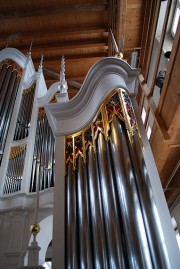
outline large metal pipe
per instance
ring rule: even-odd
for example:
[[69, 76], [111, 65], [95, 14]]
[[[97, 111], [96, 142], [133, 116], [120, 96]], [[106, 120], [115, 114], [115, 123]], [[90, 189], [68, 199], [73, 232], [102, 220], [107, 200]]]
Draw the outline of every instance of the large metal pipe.
[[[41, 167], [39, 175], [40, 177], [40, 190], [54, 186], [54, 175], [53, 171], [54, 167], [54, 152], [55, 148], [54, 137], [50, 128], [46, 115], [43, 116], [45, 117], [39, 118], [37, 120], [37, 124], [35, 141], [34, 150], [34, 158], [39, 159], [40, 163], [40, 167]], [[34, 173], [33, 171], [31, 177], [30, 189], [31, 191], [35, 191], [33, 185], [34, 187], [34, 181], [33, 177]], [[34, 169], [33, 166], [38, 164], [34, 162], [32, 166], [32, 170]]]
[[25, 148], [22, 153], [20, 155], [9, 160], [6, 176], [6, 178], [4, 188], [4, 193], [11, 193], [16, 192], [21, 190], [22, 174], [23, 176], [24, 163], [26, 152]]
[[80, 253], [79, 260], [80, 258], [79, 267], [80, 269], [84, 269], [84, 268], [88, 269], [93, 268], [92, 251], [92, 247], [90, 231], [90, 226], [89, 205], [88, 190], [87, 179], [87, 175], [86, 166], [83, 162], [83, 160], [81, 156], [78, 157], [77, 179], [77, 183], [78, 211], [78, 219], [79, 233], [78, 231], [79, 237], [79, 255]]
[[14, 93], [11, 99], [11, 103], [9, 105], [8, 114], [6, 118], [5, 123], [3, 127], [2, 132], [0, 134], [0, 142], [1, 140], [0, 149], [0, 153], [1, 151], [3, 152], [6, 141], [6, 139], [8, 132], [10, 122], [14, 106], [15, 101], [18, 88], [20, 79], [21, 78], [17, 77], [15, 82], [14, 85], [14, 90], [13, 88]]
[[21, 103], [18, 116], [16, 129], [15, 131], [14, 140], [19, 140], [24, 138], [28, 136], [29, 130], [29, 125], [31, 117], [32, 110], [34, 98], [34, 89], [32, 89], [29, 93], [22, 95]]
[[109, 151], [104, 136], [100, 132], [97, 140], [98, 148], [98, 161], [100, 178], [102, 197], [106, 231], [107, 242], [108, 250], [109, 266], [110, 268], [127, 269], [128, 265], [126, 261], [126, 255], [123, 243], [123, 232], [121, 222], [121, 217], [119, 213], [118, 207], [118, 203], [115, 190], [113, 174], [110, 156], [109, 155]]
[[5, 78], [7, 70], [8, 70], [7, 65], [4, 64], [1, 70], [0, 75], [0, 97], [1, 99], [1, 95], [3, 90], [3, 85]]
[[113, 162], [118, 194], [121, 211], [126, 243], [128, 254], [128, 259], [130, 268], [135, 269], [140, 268], [153, 269], [145, 228], [144, 227], [144, 223], [141, 211], [141, 208], [137, 191], [134, 173], [131, 161], [129, 154], [128, 143], [128, 139], [125, 128], [116, 116], [115, 116], [111, 125], [111, 131], [110, 142], [112, 154]]
[[14, 90], [14, 86], [16, 78], [16, 74], [17, 73], [13, 72], [11, 78], [9, 82], [9, 86], [8, 86], [6, 94], [3, 100], [3, 103], [1, 107], [0, 114], [0, 129], [1, 131], [4, 124], [5, 120], [6, 119], [8, 115], [7, 114], [10, 105], [13, 105], [11, 101], [11, 98], [12, 100], [14, 93], [15, 95]]
[[6, 96], [9, 83], [12, 73], [13, 68], [11, 67], [12, 66], [8, 67], [4, 81], [3, 85], [2, 86], [0, 97], [0, 110], [1, 112], [4, 102], [5, 96]]
[[76, 179], [75, 174], [73, 170], [73, 166], [71, 162], [69, 162], [68, 165], [68, 172], [66, 178], [66, 261], [67, 269], [79, 269], [78, 260], [78, 251], [79, 247], [77, 243], [77, 218], [76, 189]]
[[151, 252], [154, 268], [159, 269], [157, 268], [169, 269], [171, 268], [168, 256], [167, 251], [165, 240], [162, 229], [159, 216], [154, 197], [149, 177], [143, 156], [138, 137], [136, 132], [133, 137], [133, 142], [130, 148], [133, 161], [136, 173], [136, 177], [137, 187], [139, 194], [145, 225]]
[[108, 263], [107, 247], [106, 243], [105, 230], [105, 225], [103, 216], [103, 212], [101, 194], [100, 184], [99, 180], [97, 162], [96, 156], [94, 153], [92, 146], [90, 146], [88, 152], [88, 159], [87, 163], [88, 169], [88, 180], [89, 186], [90, 208], [91, 215], [92, 229], [93, 244], [94, 268], [97, 269], [101, 269], [99, 268], [107, 269], [109, 268]]
[[55, 143], [55, 139], [53, 134], [51, 130], [52, 147], [51, 148], [52, 155], [49, 156], [52, 156], [51, 163], [52, 170], [50, 171], [52, 171], [51, 174], [51, 187], [54, 187], [54, 181], [55, 177], [54, 174], [55, 160], [55, 145], [56, 147]]
[[19, 112], [18, 116], [16, 129], [15, 132], [14, 138], [15, 142], [17, 140], [19, 140], [23, 138], [22, 134], [22, 130], [23, 126], [22, 127], [23, 118], [23, 114], [25, 110], [25, 100], [24, 96], [22, 96], [21, 101]]

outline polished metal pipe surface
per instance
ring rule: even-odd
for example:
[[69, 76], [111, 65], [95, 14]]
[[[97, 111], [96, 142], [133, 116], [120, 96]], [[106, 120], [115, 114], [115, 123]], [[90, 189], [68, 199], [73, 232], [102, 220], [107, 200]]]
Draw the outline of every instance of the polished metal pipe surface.
[[128, 145], [129, 142], [124, 125], [119, 120], [116, 115], [112, 121], [111, 128], [110, 142], [111, 148], [114, 168], [115, 174], [120, 207], [122, 216], [122, 220], [125, 233], [125, 237], [128, 255], [129, 265], [131, 269], [142, 268], [151, 269], [153, 268], [147, 239], [143, 220], [140, 203], [136, 187], [135, 178], [133, 168], [129, 154]]
[[13, 73], [10, 80], [9, 85], [7, 89], [7, 92], [3, 101], [3, 102], [0, 113], [0, 130], [2, 130], [2, 126], [3, 126], [6, 119], [9, 115], [8, 116], [8, 112], [10, 109], [10, 104], [11, 106], [15, 105], [11, 102], [12, 96], [13, 95], [17, 93], [14, 93], [14, 86], [16, 78], [16, 74], [14, 73]]
[[127, 268], [126, 257], [124, 248], [123, 243], [123, 238], [122, 234], [123, 234], [121, 222], [121, 217], [118, 211], [118, 202], [115, 191], [114, 181], [111, 163], [109, 151], [103, 134], [100, 132], [97, 140], [98, 156], [98, 162], [100, 179], [102, 196], [103, 203], [103, 207], [105, 222], [106, 232], [108, 251], [109, 267], [113, 269], [119, 268], [118, 269], [122, 268], [123, 269]]
[[89, 269], [93, 267], [92, 255], [92, 251], [91, 246], [92, 246], [90, 232], [90, 228], [89, 207], [88, 189], [87, 180], [87, 175], [86, 166], [83, 162], [82, 156], [79, 156], [77, 162], [78, 160], [77, 173], [77, 182], [78, 212], [79, 235], [79, 245], [80, 261], [79, 268], [84, 269], [84, 268]]
[[137, 186], [141, 203], [142, 210], [145, 224], [146, 230], [148, 236], [148, 240], [150, 247], [154, 268], [159, 269], [157, 268], [169, 269], [171, 268], [167, 252], [166, 244], [161, 225], [159, 215], [155, 201], [150, 181], [149, 177], [145, 163], [137, 134], [135, 133], [133, 138], [133, 142], [130, 148], [133, 161], [135, 168], [136, 174], [136, 178]]
[[12, 74], [12, 69], [13, 71], [12, 67], [9, 67], [7, 70], [3, 85], [1, 92], [0, 99], [0, 113], [2, 110], [2, 108], [4, 104], [4, 100], [7, 93], [7, 91], [9, 84], [10, 79]]
[[77, 238], [78, 233], [77, 232], [77, 209], [76, 198], [77, 194], [76, 189], [76, 179], [75, 174], [73, 170], [73, 166], [71, 162], [69, 162], [68, 165], [68, 172], [66, 178], [66, 229], [65, 227], [66, 235], [66, 268], [69, 269], [78, 269], [80, 268], [78, 264], [78, 252], [79, 248]]
[[106, 243], [105, 232], [105, 228], [102, 205], [101, 192], [98, 171], [96, 156], [93, 151], [92, 145], [91, 147], [90, 145], [88, 152], [88, 159], [87, 163], [88, 169], [88, 180], [89, 186], [90, 208], [91, 215], [92, 229], [93, 243], [94, 263], [94, 268], [97, 269], [109, 269], [108, 262], [107, 247]]
[[[3, 125], [5, 125], [1, 133], [0, 134], [0, 139], [1, 143], [0, 146], [0, 150], [2, 150], [3, 152], [5, 144], [8, 132], [9, 126], [11, 119], [12, 114], [14, 107], [14, 103], [16, 98], [17, 93], [20, 79], [21, 78], [17, 77], [14, 85], [14, 90], [13, 88], [14, 93], [12, 98], [11, 100], [11, 104], [9, 104], [9, 110], [8, 119], [7, 117], [5, 124]], [[13, 105], [11, 105], [12, 103]]]
[[3, 65], [3, 66], [0, 73], [0, 98], [1, 100], [1, 95], [3, 91], [3, 85], [5, 78], [7, 70], [8, 70], [7, 65]]

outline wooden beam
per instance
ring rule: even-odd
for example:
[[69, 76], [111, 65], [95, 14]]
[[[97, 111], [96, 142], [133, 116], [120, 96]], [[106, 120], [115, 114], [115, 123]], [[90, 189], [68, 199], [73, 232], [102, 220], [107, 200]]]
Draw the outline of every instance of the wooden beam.
[[[179, 21], [176, 33], [174, 40], [172, 49], [170, 59], [169, 61], [167, 70], [163, 86], [159, 103], [158, 108], [158, 112], [161, 113], [166, 95], [169, 88], [169, 84], [170, 84], [172, 77], [173, 79], [172, 73], [174, 69], [175, 61], [177, 61], [176, 65], [179, 67], [178, 65], [179, 64], [179, 60], [178, 56], [180, 49], [180, 19]], [[178, 68], [176, 72], [177, 72], [177, 85], [179, 85], [179, 68]], [[172, 89], [171, 89], [172, 91], [174, 90]]]
[[152, 80], [151, 87], [150, 91], [149, 96], [152, 96], [154, 91], [155, 83], [159, 67], [162, 51], [164, 40], [166, 32], [166, 30], [168, 22], [169, 16], [172, 0], [168, 0], [167, 6], [166, 9], [165, 17], [164, 19], [162, 31], [159, 45], [158, 52], [156, 59], [156, 62], [153, 74], [153, 78]]
[[153, 97], [148, 97], [149, 90], [148, 85], [144, 82], [143, 75], [141, 74], [137, 77], [139, 78], [140, 86], [141, 87], [143, 92], [144, 92], [144, 96], [146, 99], [148, 103], [148, 105], [150, 109], [154, 119], [164, 139], [165, 140], [169, 140], [170, 138], [168, 131], [164, 123], [157, 110], [157, 108], [152, 98]]
[[122, 43], [122, 38], [125, 39], [126, 23], [127, 0], [117, 0], [116, 18], [116, 32], [115, 36], [117, 44], [120, 50], [121, 50], [123, 44]]
[[[19, 39], [22, 38], [27, 40], [28, 38], [30, 42], [33, 41], [41, 39], [49, 39], [53, 38], [53, 37], [58, 39], [58, 36], [65, 37], [71, 35], [75, 36], [78, 35], [97, 34], [95, 33], [101, 34], [106, 33], [107, 35], [108, 31], [107, 26], [103, 25], [105, 26], [99, 27], [87, 27], [86, 29], [82, 28], [67, 29], [63, 29], [57, 30], [58, 29], [53, 29], [53, 31], [43, 30], [45, 31], [40, 30], [39, 32], [38, 28], [36, 33], [36, 31], [30, 32], [32, 31], [28, 31], [19, 33], [16, 34], [19, 36]], [[1, 34], [1, 37], [0, 44], [4, 38], [6, 43], [7, 41], [7, 37], [9, 36], [9, 32]]]
[[142, 73], [146, 81], [148, 75], [151, 58], [154, 41], [155, 34], [158, 20], [159, 12], [161, 1], [155, 0], [146, 0], [146, 7], [143, 26], [143, 31], [142, 38], [143, 36], [142, 42], [139, 67], [142, 69]]
[[69, 6], [55, 7], [51, 7], [43, 9], [43, 8], [36, 9], [30, 10], [32, 9], [27, 10], [23, 10], [17, 11], [11, 10], [7, 13], [0, 13], [0, 20], [6, 20], [11, 19], [11, 20], [19, 18], [23, 18], [39, 16], [46, 16], [58, 14], [67, 13], [89, 12], [104, 11], [106, 11], [108, 7], [108, 3], [106, 2], [103, 3], [105, 4], [80, 4]]
[[[64, 54], [65, 60], [66, 61], [75, 61], [80, 60], [81, 62], [81, 59], [88, 60], [92, 58], [102, 58], [107, 57], [107, 52], [102, 52], [100, 53], [90, 53], [82, 54], [72, 55], [68, 55]], [[52, 61], [55, 62], [60, 62], [61, 56], [63, 55], [57, 55], [57, 54], [53, 56], [49, 56], [45, 54], [44, 61], [46, 63], [48, 63]], [[40, 59], [39, 55], [36, 55], [33, 50], [32, 52], [33, 62], [35, 63], [39, 63]]]
[[[47, 50], [49, 49], [53, 50], [53, 51], [57, 49], [58, 50], [68, 49], [83, 48], [99, 47], [103, 46], [107, 47], [107, 40], [106, 38], [102, 39], [102, 38], [100, 39], [96, 39], [75, 41], [59, 42], [55, 42], [51, 43], [51, 42], [48, 43], [34, 44], [32, 50], [36, 50], [37, 51], [41, 50], [41, 52], [43, 47], [43, 50]], [[19, 46], [20, 51], [27, 48], [24, 46]]]

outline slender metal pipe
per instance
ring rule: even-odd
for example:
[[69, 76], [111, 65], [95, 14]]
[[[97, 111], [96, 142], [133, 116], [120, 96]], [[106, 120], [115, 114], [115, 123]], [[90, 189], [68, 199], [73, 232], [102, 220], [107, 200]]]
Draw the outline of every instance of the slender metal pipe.
[[89, 269], [93, 267], [92, 254], [91, 243], [90, 228], [89, 207], [88, 191], [87, 180], [87, 175], [86, 166], [83, 162], [83, 160], [81, 156], [78, 157], [77, 179], [77, 183], [78, 211], [79, 234], [79, 245], [80, 261], [79, 268], [84, 269], [84, 268]]
[[36, 191], [36, 171], [37, 161], [39, 161], [39, 154], [38, 149], [39, 151], [38, 147], [39, 143], [38, 145], [40, 133], [39, 123], [40, 125], [39, 119], [37, 119], [36, 135], [35, 139], [33, 161], [32, 169], [31, 178], [30, 192], [32, 192]]
[[1, 95], [3, 91], [3, 85], [7, 71], [8, 70], [7, 65], [3, 65], [3, 66], [0, 73], [0, 97], [1, 99]]
[[29, 124], [31, 120], [32, 111], [33, 107], [34, 98], [35, 90], [33, 89], [30, 94], [30, 102], [29, 111], [25, 126], [26, 130], [26, 137], [29, 133]]
[[66, 263], [67, 269], [79, 269], [78, 260], [78, 251], [79, 247], [77, 243], [77, 225], [76, 194], [76, 179], [75, 174], [73, 171], [73, 167], [71, 162], [69, 162], [68, 165], [68, 173], [66, 177]]
[[6, 118], [6, 123], [3, 129], [1, 134], [0, 135], [0, 140], [1, 142], [0, 147], [0, 151], [3, 151], [4, 149], [5, 144], [8, 131], [11, 118], [14, 106], [14, 104], [18, 88], [19, 84], [19, 77], [17, 77], [14, 86], [14, 92], [13, 96], [11, 100], [11, 102], [13, 105], [10, 104], [9, 107], [9, 112], [7, 120]]
[[104, 269], [109, 268], [108, 263], [107, 247], [106, 243], [105, 230], [105, 225], [103, 215], [101, 192], [99, 179], [98, 172], [97, 162], [95, 154], [94, 154], [92, 146], [91, 145], [88, 151], [88, 175], [89, 191], [90, 203], [90, 207], [92, 226], [93, 244], [94, 268], [97, 269], [103, 268]]
[[171, 268], [168, 256], [167, 251], [165, 240], [162, 229], [158, 212], [153, 193], [149, 177], [147, 170], [142, 153], [138, 138], [137, 133], [134, 134], [132, 146], [130, 148], [131, 153], [136, 173], [136, 181], [140, 199], [146, 230], [148, 236], [148, 240], [150, 247], [154, 268], [159, 269], [157, 268], [169, 269]]
[[55, 186], [54, 185], [54, 182], [55, 178], [54, 173], [55, 159], [55, 139], [53, 134], [51, 130], [51, 135], [52, 143], [53, 147], [52, 145], [52, 163], [51, 161], [52, 165], [51, 182], [51, 187]]
[[142, 268], [151, 269], [153, 268], [147, 239], [141, 210], [140, 203], [136, 187], [134, 172], [129, 154], [128, 145], [129, 142], [124, 125], [119, 120], [116, 116], [115, 116], [111, 125], [111, 131], [110, 142], [112, 154], [113, 162], [118, 194], [121, 211], [126, 243], [128, 254], [129, 265], [131, 269]]
[[123, 232], [121, 222], [121, 217], [118, 210], [118, 202], [115, 190], [113, 174], [110, 156], [106, 141], [102, 133], [99, 133], [97, 142], [98, 146], [98, 162], [100, 179], [102, 196], [103, 204], [103, 208], [105, 221], [106, 233], [108, 250], [109, 264], [109, 268], [127, 269], [128, 265], [126, 261], [126, 257], [125, 250], [123, 244]]
[[2, 88], [0, 98], [0, 111], [2, 111], [2, 109], [4, 102], [5, 96], [6, 96], [9, 83], [12, 73], [12, 69], [13, 71], [12, 67], [9, 67], [7, 70], [4, 82]]
[[16, 73], [13, 72], [13, 73], [10, 80], [9, 85], [8, 89], [7, 87], [7, 92], [5, 97], [3, 101], [2, 107], [0, 113], [0, 129], [1, 131], [4, 124], [5, 120], [8, 116], [8, 112], [10, 104], [11, 105], [13, 105], [11, 101], [12, 97], [15, 93], [14, 92], [14, 86], [16, 78]]
[[21, 139], [22, 129], [22, 125], [23, 111], [25, 104], [25, 100], [24, 96], [22, 96], [21, 101], [20, 107], [18, 115], [17, 124], [15, 132], [15, 140], [19, 140]]
[[33, 159], [32, 172], [31, 177], [31, 181], [30, 188], [29, 192], [34, 192], [35, 190], [34, 181], [35, 183], [35, 178], [36, 164], [36, 156], [34, 156]]

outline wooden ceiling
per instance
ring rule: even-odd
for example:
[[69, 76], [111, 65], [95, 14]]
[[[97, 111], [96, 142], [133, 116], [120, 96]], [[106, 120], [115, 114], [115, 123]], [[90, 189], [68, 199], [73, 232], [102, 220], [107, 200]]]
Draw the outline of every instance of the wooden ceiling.
[[22, 53], [27, 53], [32, 41], [32, 58], [37, 70], [40, 61], [41, 55], [44, 54], [44, 73], [48, 87], [53, 83], [59, 79], [57, 75], [60, 70], [60, 64], [61, 56], [64, 55], [66, 64], [66, 77], [69, 82], [68, 84], [70, 99], [78, 92], [78, 85], [72, 82], [82, 83], [90, 67], [98, 60], [107, 56], [114, 56], [114, 50], [112, 44], [112, 39], [109, 30], [111, 27], [120, 49], [120, 46], [124, 54], [124, 58], [129, 62], [131, 53], [135, 48], [140, 53], [142, 35], [143, 17], [146, 1], [142, 0], [130, 0], [126, 1], [114, 0], [40, 0], [33, 1], [21, 0], [7, 0], [1, 1], [0, 22], [0, 30], [1, 34], [0, 47], [2, 50], [5, 46], [18, 48]]
[[[36, 0], [32, 1], [24, 0], [6, 0], [1, 2], [0, 15], [0, 31], [1, 35], [0, 42], [0, 49], [7, 47], [15, 47], [25, 54], [27, 53], [32, 41], [32, 59], [37, 71], [39, 65], [42, 53], [44, 55], [43, 70], [48, 88], [55, 82], [59, 80], [60, 65], [61, 57], [64, 54], [66, 66], [66, 79], [68, 80], [69, 96], [71, 99], [77, 93], [90, 67], [98, 60], [104, 57], [116, 55], [115, 54], [109, 29], [111, 28], [118, 45], [124, 55], [125, 60], [130, 63], [131, 52], [135, 50], [141, 55], [140, 60], [149, 51], [152, 44], [151, 34], [156, 25], [153, 21], [155, 17], [149, 15], [154, 8], [154, 14], [158, 14], [158, 7], [161, 1], [133, 0]], [[156, 150], [156, 145], [162, 145], [158, 141], [162, 142], [161, 135], [151, 144], [163, 186], [166, 186], [169, 179], [172, 174], [178, 156], [174, 157], [169, 151], [164, 151], [163, 160], [172, 160], [160, 166], [158, 162], [159, 154]], [[169, 207], [179, 194], [179, 187], [171, 190], [170, 198], [166, 195]], [[148, 69], [150, 56], [143, 59], [144, 65], [140, 63], [142, 71]]]

